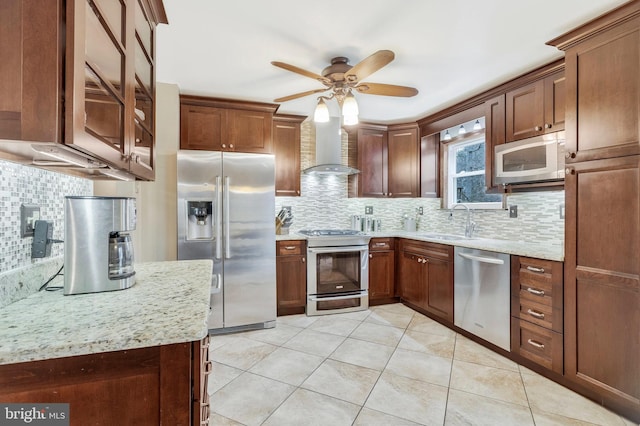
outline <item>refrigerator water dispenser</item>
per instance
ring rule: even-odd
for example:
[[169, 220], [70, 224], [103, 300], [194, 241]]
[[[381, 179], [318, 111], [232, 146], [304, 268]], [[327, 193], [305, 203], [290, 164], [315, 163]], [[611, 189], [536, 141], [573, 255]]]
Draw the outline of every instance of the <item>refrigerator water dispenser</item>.
[[213, 240], [213, 219], [212, 215], [213, 209], [213, 201], [187, 201], [187, 231], [186, 240]]

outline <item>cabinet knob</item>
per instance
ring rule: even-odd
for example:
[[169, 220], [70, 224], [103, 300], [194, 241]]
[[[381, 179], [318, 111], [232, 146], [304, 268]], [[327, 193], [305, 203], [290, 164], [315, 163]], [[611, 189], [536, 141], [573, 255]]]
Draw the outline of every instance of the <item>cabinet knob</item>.
[[575, 169], [571, 168], [566, 168], [565, 170], [565, 174], [568, 175], [574, 175], [575, 173]]
[[535, 126], [534, 130], [537, 131], [541, 131], [543, 128], [540, 126]]
[[228, 146], [232, 149], [235, 147], [233, 146], [235, 145], [231, 144]]
[[221, 144], [222, 148], [226, 148], [226, 144], [222, 144], [222, 146]]
[[296, 190], [297, 195], [300, 195], [300, 190]]
[[306, 258], [302, 257], [301, 260], [302, 263], [305, 263], [306, 262]]
[[545, 123], [545, 127], [546, 129], [550, 129], [552, 128], [552, 124], [548, 123], [546, 125]]
[[565, 158], [568, 159], [572, 159], [576, 157], [576, 153], [572, 152], [565, 152]]
[[373, 255], [371, 254], [369, 254], [369, 258], [373, 258]]

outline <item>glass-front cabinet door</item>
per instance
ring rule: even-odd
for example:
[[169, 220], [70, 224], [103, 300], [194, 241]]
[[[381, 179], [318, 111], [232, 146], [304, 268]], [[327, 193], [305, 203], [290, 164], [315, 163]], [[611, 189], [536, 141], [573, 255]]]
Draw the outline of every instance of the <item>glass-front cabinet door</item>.
[[139, 0], [68, 0], [67, 5], [67, 88], [65, 99], [65, 143], [98, 157], [116, 168], [124, 169], [143, 179], [154, 179], [154, 107], [155, 85], [154, 48], [155, 26], [149, 18], [150, 12], [146, 2]]

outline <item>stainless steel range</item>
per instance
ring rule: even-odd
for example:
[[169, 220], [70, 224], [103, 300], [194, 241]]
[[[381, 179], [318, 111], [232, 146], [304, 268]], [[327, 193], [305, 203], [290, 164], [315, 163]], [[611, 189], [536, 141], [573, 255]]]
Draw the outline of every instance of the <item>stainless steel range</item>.
[[364, 310], [368, 308], [368, 247], [370, 236], [355, 230], [303, 230], [298, 232], [307, 237], [307, 266], [307, 315], [317, 315]]

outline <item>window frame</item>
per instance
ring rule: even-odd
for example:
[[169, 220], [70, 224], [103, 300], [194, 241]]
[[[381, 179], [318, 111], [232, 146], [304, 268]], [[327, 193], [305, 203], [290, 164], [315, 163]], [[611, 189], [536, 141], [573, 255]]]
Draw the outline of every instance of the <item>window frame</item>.
[[[455, 173], [456, 163], [456, 159], [455, 150], [471, 145], [479, 143], [484, 143], [486, 148], [486, 139], [485, 134], [480, 134], [476, 137], [466, 137], [460, 140], [453, 139], [444, 144], [446, 157], [442, 163], [445, 165], [444, 176], [446, 184], [444, 189], [445, 195], [443, 199], [444, 208], [451, 209], [455, 204], [460, 204], [474, 210], [499, 210], [504, 208], [504, 194], [501, 201], [491, 202], [473, 202], [457, 203], [455, 189], [458, 185], [454, 185], [455, 180], [460, 177], [474, 176], [481, 175], [485, 176], [485, 168], [471, 172]], [[450, 173], [453, 169], [454, 173]]]

